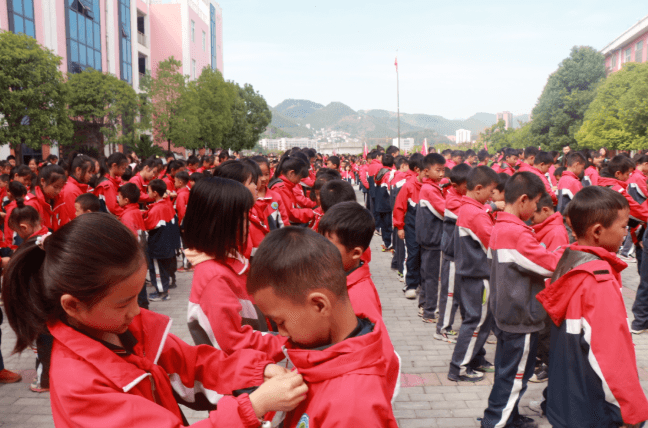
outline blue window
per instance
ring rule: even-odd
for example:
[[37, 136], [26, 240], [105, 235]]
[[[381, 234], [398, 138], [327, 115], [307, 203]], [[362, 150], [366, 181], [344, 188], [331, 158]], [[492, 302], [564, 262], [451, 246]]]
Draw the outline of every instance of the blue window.
[[214, 5], [210, 3], [210, 21], [211, 43], [211, 63], [212, 69], [217, 69], [217, 61], [216, 38], [216, 13]]
[[72, 73], [79, 73], [88, 67], [102, 71], [101, 50], [100, 23], [100, 7], [99, 0], [65, 0], [66, 6], [66, 32], [68, 59], [68, 70]]
[[33, 0], [7, 0], [9, 19], [9, 30], [17, 34], [22, 33], [35, 38], [34, 3], [33, 5]]
[[120, 51], [120, 67], [121, 79], [132, 84], [132, 56], [131, 25], [130, 2], [129, 0], [119, 0], [119, 29]]

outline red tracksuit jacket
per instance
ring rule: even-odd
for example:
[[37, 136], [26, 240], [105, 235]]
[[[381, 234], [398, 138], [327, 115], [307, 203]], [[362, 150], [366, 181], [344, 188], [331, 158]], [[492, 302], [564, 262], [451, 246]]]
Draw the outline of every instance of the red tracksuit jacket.
[[620, 193], [625, 197], [629, 204], [630, 208], [630, 218], [636, 221], [646, 223], [648, 220], [648, 201], [646, 201], [640, 205], [632, 197], [627, 191], [628, 183], [613, 178], [605, 177], [599, 177], [598, 182], [598, 186], [610, 187], [611, 189]]
[[186, 256], [194, 266], [194, 271], [188, 309], [188, 323], [190, 332], [196, 344], [209, 344], [230, 354], [237, 350], [249, 348], [264, 352], [273, 360], [280, 361], [284, 358], [282, 348], [286, 339], [280, 336], [266, 333], [268, 330], [265, 318], [247, 293], [246, 288], [248, 261], [241, 256], [237, 258], [229, 258], [226, 264], [220, 263], [204, 255], [200, 256], [202, 260], [192, 257], [191, 250], [186, 250]]
[[63, 202], [60, 211], [59, 220], [60, 226], [62, 226], [73, 220], [76, 216], [75, 204], [76, 198], [82, 194], [87, 193], [89, 185], [80, 183], [72, 176], [69, 176], [60, 196]]
[[359, 177], [362, 184], [367, 190], [369, 189], [368, 176], [368, 166], [366, 163], [365, 165], [361, 165], [359, 168]]
[[42, 225], [53, 231], [57, 231], [59, 227], [58, 215], [63, 205], [62, 198], [60, 193], [54, 204], [54, 209], [50, 204], [45, 198], [45, 197], [40, 186], [34, 186], [32, 197], [29, 199], [25, 199], [25, 204], [34, 207], [38, 212], [40, 216]]
[[585, 169], [584, 174], [583, 181], [582, 181], [584, 186], [594, 185], [598, 185], [598, 181], [599, 175], [598, 169], [594, 166], [590, 166]]
[[100, 199], [103, 200], [109, 213], [119, 216], [121, 213], [122, 209], [118, 204], [117, 200], [118, 190], [122, 183], [121, 177], [111, 177], [110, 175], [106, 175], [105, 180], [98, 184], [93, 193]]
[[382, 323], [376, 322], [372, 331], [350, 338], [321, 350], [313, 349], [298, 349], [290, 341], [285, 345], [288, 357], [309, 387], [306, 400], [302, 401], [293, 411], [287, 413], [284, 422], [285, 428], [320, 427], [382, 427], [397, 428], [390, 399], [385, 392], [386, 373], [387, 369], [382, 337], [386, 332]]
[[133, 203], [125, 206], [120, 217], [121, 222], [131, 230], [139, 240], [140, 233], [146, 230], [142, 212], [140, 211], [138, 203]]
[[547, 177], [534, 166], [530, 165], [525, 162], [523, 162], [520, 166], [518, 171], [521, 172], [527, 171], [532, 173], [540, 178], [545, 186], [545, 190], [551, 197], [554, 205], [557, 205], [558, 201], [557, 197], [553, 190], [551, 185], [547, 179]]
[[[397, 229], [403, 229], [405, 226], [405, 220], [406, 214], [410, 211], [408, 207], [412, 207], [412, 214], [414, 214], [419, 200], [420, 191], [423, 183], [418, 180], [418, 176], [413, 175], [401, 188], [396, 199], [393, 211], [393, 226]], [[412, 227], [414, 224], [415, 216], [412, 217]]]
[[275, 185], [272, 189], [280, 195], [288, 213], [289, 221], [292, 223], [302, 224], [307, 223], [314, 217], [312, 208], [306, 208], [299, 204], [294, 189], [296, 185], [289, 181], [285, 176], [281, 175], [280, 177], [281, 181]]
[[149, 195], [147, 190], [148, 182], [144, 180], [141, 176], [139, 172], [128, 181], [136, 185], [140, 191], [140, 197], [137, 203], [146, 204], [153, 202]]
[[277, 229], [291, 224], [290, 223], [288, 212], [283, 202], [280, 194], [271, 189], [266, 189], [265, 197], [259, 196], [254, 204], [257, 208], [257, 212], [262, 213], [266, 223], [271, 230]]
[[204, 395], [215, 405], [214, 398], [219, 398], [217, 410], [211, 412], [208, 419], [192, 425], [198, 427], [258, 427], [259, 423], [246, 393], [236, 398], [220, 394], [231, 394], [234, 390], [257, 386], [262, 383], [265, 366], [271, 362], [264, 354], [253, 350], [243, 350], [229, 357], [223, 352], [208, 346], [190, 346], [169, 332], [172, 323], [169, 317], [142, 309], [127, 329], [137, 341], [131, 354], [119, 353], [59, 321], [49, 323], [48, 328], [54, 337], [50, 371], [51, 383], [50, 398], [54, 422], [57, 427], [94, 428], [105, 426], [123, 427], [178, 428], [183, 426], [180, 410], [173, 394], [174, 390], [186, 402], [193, 403], [199, 394]]
[[565, 170], [562, 174], [561, 178], [558, 182], [558, 194], [559, 198], [558, 202], [557, 207], [560, 212], [563, 212], [567, 204], [573, 199], [577, 192], [583, 188], [582, 184], [576, 175], [572, 171]]
[[183, 187], [177, 191], [177, 196], [175, 200], [174, 207], [178, 216], [178, 223], [181, 225], [186, 212], [187, 205], [190, 193], [189, 188]]
[[264, 213], [258, 209], [256, 203], [250, 210], [248, 215], [249, 223], [248, 239], [250, 248], [250, 256], [254, 256], [259, 245], [265, 237], [270, 231], [266, 218], [264, 218]]
[[563, 216], [558, 212], [556, 212], [541, 223], [531, 226], [535, 233], [536, 237], [540, 243], [544, 244], [546, 249], [552, 252], [559, 247], [565, 247], [569, 245], [569, 240], [567, 232], [563, 222]]
[[310, 225], [311, 229], [317, 232], [318, 228], [321, 218], [324, 214], [323, 210], [322, 210], [321, 206], [317, 207], [314, 211], [314, 215], [311, 226]]
[[[14, 250], [18, 248], [18, 246], [14, 245], [14, 238], [17, 234], [9, 227], [8, 223], [11, 213], [17, 205], [16, 201], [13, 199], [10, 203], [5, 206], [5, 211], [6, 213], [4, 221], [4, 244], [11, 249]], [[34, 195], [30, 193], [27, 193], [24, 199], [26, 206], [28, 200], [33, 199]]]

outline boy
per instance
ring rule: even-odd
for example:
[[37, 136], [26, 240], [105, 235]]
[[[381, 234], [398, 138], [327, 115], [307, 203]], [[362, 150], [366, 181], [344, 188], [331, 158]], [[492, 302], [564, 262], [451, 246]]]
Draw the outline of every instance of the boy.
[[190, 155], [187, 159], [187, 168], [188, 174], [191, 174], [196, 173], [200, 165], [200, 160], [197, 156], [193, 155]]
[[586, 150], [589, 166], [585, 169], [584, 174], [582, 181], [584, 187], [592, 185], [598, 185], [599, 170], [600, 170], [604, 160], [604, 156], [597, 150], [591, 150], [587, 151]]
[[478, 159], [479, 162], [477, 166], [482, 166], [482, 165], [486, 166], [490, 163], [491, 157], [487, 150], [483, 149], [479, 151], [477, 155]]
[[[177, 218], [170, 201], [163, 198], [167, 190], [165, 182], [156, 178], [149, 183], [148, 190], [150, 198], [154, 200], [144, 218], [145, 228], [148, 232], [148, 244], [147, 251], [149, 259], [149, 269], [150, 281], [157, 291], [149, 295], [149, 301], [166, 301], [170, 299], [168, 291], [169, 285], [170, 272], [175, 271], [176, 263], [175, 250], [179, 248], [180, 231], [178, 227]], [[157, 276], [159, 272], [160, 282], [158, 283]]]
[[439, 154], [433, 153], [425, 156], [422, 162], [423, 169], [421, 173], [427, 180], [421, 187], [418, 206], [416, 210], [415, 224], [416, 242], [420, 247], [421, 267], [420, 265], [421, 285], [419, 297], [419, 308], [424, 323], [433, 323], [437, 321], [435, 314], [437, 308], [438, 292], [438, 283], [440, 271], [441, 255], [441, 243], [443, 231], [443, 223], [445, 208], [445, 200], [441, 189], [438, 184], [445, 174], [445, 159]]
[[376, 218], [375, 203], [375, 194], [376, 192], [375, 177], [377, 173], [382, 167], [382, 160], [383, 154], [376, 150], [372, 150], [369, 154], [368, 159], [370, 159], [370, 162], [367, 167], [367, 181], [369, 186], [368, 191], [370, 203], [370, 210], [375, 219]]
[[405, 241], [406, 253], [406, 284], [403, 290], [406, 298], [412, 300], [416, 298], [416, 290], [420, 284], [420, 248], [416, 240], [415, 222], [420, 190], [422, 186], [424, 177], [422, 173], [423, 168], [422, 165], [423, 156], [419, 153], [415, 153], [410, 156], [409, 163], [409, 169], [414, 172], [413, 176], [405, 183], [399, 192], [394, 205], [393, 216], [393, 225], [398, 231], [398, 237]]
[[139, 203], [140, 189], [133, 183], [126, 183], [118, 189], [118, 205], [124, 209], [119, 217], [121, 222], [131, 230], [139, 240], [146, 229], [144, 223], [142, 213], [139, 208]]
[[560, 213], [563, 213], [568, 203], [573, 199], [577, 192], [583, 188], [580, 177], [585, 168], [586, 160], [580, 153], [575, 152], [573, 153], [569, 153], [566, 157], [566, 168], [558, 182], [558, 204], [557, 208]]
[[383, 244], [382, 249], [383, 253], [392, 249], [392, 208], [390, 203], [389, 184], [390, 172], [393, 170], [394, 162], [393, 156], [386, 154], [382, 158], [382, 168], [376, 174], [374, 178], [375, 186], [375, 196], [376, 228], [382, 231]]
[[[557, 205], [558, 199], [546, 175], [552, 163], [553, 158], [550, 153], [541, 151], [539, 151], [533, 147], [525, 149], [525, 162], [520, 165], [519, 172], [527, 171], [532, 173], [539, 177], [545, 186], [545, 190], [550, 196], [554, 205]], [[535, 149], [535, 152], [528, 152], [529, 149]]]
[[[396, 170], [390, 181], [390, 204], [392, 211], [392, 218], [396, 198], [400, 190], [410, 177], [414, 175], [415, 173], [409, 169], [408, 160], [403, 156], [398, 156], [395, 160], [395, 166]], [[392, 246], [394, 249], [394, 254], [392, 258], [391, 268], [397, 271], [402, 281], [404, 281], [403, 273], [405, 258], [405, 248], [404, 241], [398, 237], [398, 232], [397, 228], [393, 227], [392, 236]]]
[[518, 403], [535, 368], [535, 358], [539, 331], [543, 328], [546, 314], [535, 298], [536, 294], [543, 289], [545, 279], [551, 276], [559, 257], [547, 251], [536, 239], [531, 228], [524, 223], [534, 214], [538, 201], [544, 192], [544, 185], [538, 177], [528, 172], [521, 172], [513, 175], [505, 186], [505, 208], [498, 215], [490, 240], [491, 269], [489, 307], [495, 321], [493, 329], [497, 338], [495, 361], [495, 379], [489, 398], [489, 403], [481, 423], [481, 427], [490, 428], [497, 426], [538, 427], [532, 419], [519, 415]]
[[627, 317], [621, 290], [621, 272], [627, 265], [614, 256], [625, 237], [629, 216], [629, 204], [623, 196], [612, 190], [591, 185], [579, 192], [571, 202], [566, 213], [578, 242], [565, 249], [549, 285], [537, 297], [553, 321], [549, 373], [551, 380], [548, 385], [546, 411], [549, 422], [555, 427], [603, 427], [640, 426], [648, 417], [648, 403], [638, 377], [634, 345], [627, 324]]
[[439, 317], [434, 338], [438, 340], [456, 343], [456, 339], [450, 337], [458, 334], [451, 329], [458, 306], [458, 299], [455, 293], [455, 284], [454, 237], [457, 215], [462, 204], [461, 199], [467, 193], [466, 180], [471, 168], [465, 164], [456, 165], [451, 171], [450, 176], [451, 185], [446, 195], [441, 248], [443, 255], [441, 266], [441, 290], [439, 298]]
[[456, 269], [455, 280], [459, 293], [459, 305], [463, 315], [463, 319], [450, 364], [448, 379], [452, 381], [467, 381], [474, 382], [482, 380], [484, 376], [481, 372], [493, 371], [492, 364], [485, 360], [484, 345], [492, 327], [492, 316], [488, 308], [490, 265], [487, 253], [494, 221], [486, 211], [485, 202], [491, 198], [493, 190], [499, 183], [499, 176], [490, 167], [480, 166], [471, 170], [468, 174], [466, 184], [467, 194], [462, 197], [454, 233], [454, 250]]
[[284, 422], [286, 428], [349, 426], [397, 427], [388, 390], [389, 379], [398, 378], [398, 373], [388, 372], [387, 360], [396, 358], [395, 354], [385, 356], [384, 347], [386, 331], [382, 322], [367, 314], [356, 315], [348, 294], [346, 278], [339, 249], [327, 239], [306, 228], [288, 227], [270, 232], [259, 246], [252, 263], [247, 282], [247, 290], [263, 313], [275, 322], [281, 335], [290, 338], [285, 346], [287, 355], [309, 386], [307, 397], [292, 411], [287, 413]]
[[507, 148], [503, 150], [503, 157], [505, 161], [493, 168], [497, 173], [503, 172], [511, 176], [516, 172], [514, 167], [517, 162], [519, 158], [516, 149]]
[[85, 193], [78, 196], [75, 201], [75, 209], [76, 217], [80, 216], [80, 215], [92, 212], [100, 212], [100, 202], [99, 198], [95, 195], [91, 193]]
[[177, 213], [178, 217], [178, 224], [181, 225], [185, 215], [186, 211], [187, 204], [189, 196], [189, 190], [188, 186], [189, 180], [189, 174], [185, 171], [181, 171], [176, 174], [174, 180], [174, 184], [176, 188], [177, 196], [175, 200], [174, 207]]
[[339, 172], [340, 170], [340, 158], [337, 156], [332, 156], [327, 159], [326, 163], [326, 167], [332, 169], [333, 169]]

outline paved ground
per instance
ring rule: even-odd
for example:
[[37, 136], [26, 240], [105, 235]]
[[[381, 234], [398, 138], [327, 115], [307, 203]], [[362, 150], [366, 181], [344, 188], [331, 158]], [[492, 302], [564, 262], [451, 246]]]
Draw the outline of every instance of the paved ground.
[[[432, 336], [434, 325], [424, 324], [417, 315], [417, 302], [404, 299], [401, 289], [402, 285], [390, 267], [391, 254], [380, 252], [380, 240], [376, 237], [372, 243], [373, 258], [371, 265], [373, 277], [381, 297], [384, 319], [395, 347], [403, 361], [403, 387], [395, 405], [395, 413], [401, 428], [418, 427], [463, 427], [480, 426], [476, 419], [482, 416], [492, 384], [492, 373], [483, 381], [476, 384], [450, 382], [446, 376], [454, 345], [434, 340]], [[0, 385], [0, 427], [5, 428], [36, 428], [53, 427], [48, 393], [38, 394], [29, 391], [29, 384], [34, 374], [33, 368], [35, 356], [32, 352], [25, 352], [21, 355], [9, 355], [16, 339], [6, 321], [2, 326], [2, 351], [7, 369], [22, 371], [23, 383]], [[172, 291], [172, 299], [166, 302], [152, 303], [151, 309], [171, 316], [174, 321], [172, 332], [190, 343], [191, 339], [186, 324], [186, 312], [191, 280], [191, 273], [178, 273], [178, 289]], [[648, 334], [634, 336], [640, 376], [644, 390], [648, 395]], [[630, 309], [638, 282], [636, 264], [631, 264], [623, 275], [625, 285], [624, 292], [628, 313], [632, 316]], [[529, 384], [529, 388], [522, 399], [521, 413], [536, 416], [525, 406], [529, 401], [540, 399], [545, 384]], [[205, 412], [196, 412], [186, 409], [185, 413], [192, 423], [207, 417]], [[491, 362], [494, 358], [495, 345], [487, 345], [487, 357]], [[550, 426], [545, 418], [537, 418], [542, 428]], [[455, 331], [460, 327], [458, 320], [455, 325]]]

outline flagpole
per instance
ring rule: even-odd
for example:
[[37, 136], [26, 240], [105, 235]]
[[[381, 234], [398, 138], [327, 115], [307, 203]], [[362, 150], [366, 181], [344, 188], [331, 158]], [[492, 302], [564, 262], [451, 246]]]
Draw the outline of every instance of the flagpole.
[[397, 85], [397, 113], [398, 133], [398, 146], [399, 150], [401, 148], [400, 127], [400, 123], [399, 102], [399, 79], [398, 70], [397, 57], [395, 63], [396, 67]]

